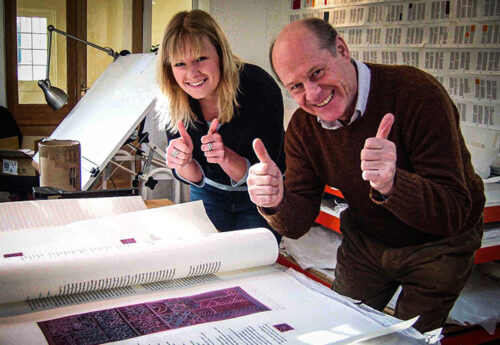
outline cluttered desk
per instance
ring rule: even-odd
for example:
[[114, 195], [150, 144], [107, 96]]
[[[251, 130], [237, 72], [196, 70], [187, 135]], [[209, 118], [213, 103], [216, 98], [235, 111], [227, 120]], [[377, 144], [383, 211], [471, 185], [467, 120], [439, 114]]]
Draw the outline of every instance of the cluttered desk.
[[[184, 343], [261, 344], [350, 344], [364, 339], [366, 344], [427, 344], [432, 337], [423, 335], [410, 327], [415, 320], [403, 322], [347, 299], [293, 271], [287, 271], [275, 264], [279, 251], [273, 235], [267, 229], [250, 229], [220, 234], [209, 221], [201, 202], [149, 208], [139, 196], [110, 198], [40, 200], [0, 204], [1, 223], [0, 244], [0, 344], [73, 344], [77, 343], [96, 344], [115, 342], [122, 344], [180, 344]], [[154, 206], [170, 202], [156, 201]]]

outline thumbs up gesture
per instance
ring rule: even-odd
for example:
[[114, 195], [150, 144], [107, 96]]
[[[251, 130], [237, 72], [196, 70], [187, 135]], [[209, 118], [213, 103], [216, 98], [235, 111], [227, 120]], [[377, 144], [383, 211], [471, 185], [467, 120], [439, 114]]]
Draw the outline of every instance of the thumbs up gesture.
[[174, 169], [178, 169], [183, 167], [191, 163], [192, 159], [193, 144], [192, 140], [187, 131], [182, 121], [178, 121], [178, 127], [179, 133], [181, 137], [171, 140], [166, 150], [166, 163], [169, 168]]
[[365, 142], [364, 148], [361, 152], [361, 167], [363, 180], [370, 182], [370, 186], [386, 197], [391, 194], [393, 188], [396, 169], [396, 161], [397, 157], [395, 144], [387, 139], [394, 122], [394, 115], [389, 113], [384, 116], [379, 125], [376, 137], [368, 138]]
[[203, 151], [208, 163], [216, 163], [220, 164], [223, 163], [226, 156], [226, 148], [223, 142], [221, 135], [217, 132], [217, 128], [219, 123], [217, 117], [211, 123], [208, 131], [206, 135], [201, 138], [201, 150]]
[[283, 199], [284, 192], [283, 181], [283, 177], [280, 170], [270, 157], [263, 143], [260, 139], [255, 139], [253, 142], [253, 148], [260, 162], [250, 167], [247, 180], [248, 190], [251, 200], [257, 205], [263, 207], [271, 208], [279, 206]]

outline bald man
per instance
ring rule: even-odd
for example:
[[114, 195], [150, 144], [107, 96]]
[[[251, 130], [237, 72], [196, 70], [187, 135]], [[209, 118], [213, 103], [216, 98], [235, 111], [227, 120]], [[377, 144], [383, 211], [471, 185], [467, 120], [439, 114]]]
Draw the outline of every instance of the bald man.
[[423, 332], [441, 327], [472, 271], [475, 251], [480, 247], [483, 230], [482, 215], [485, 200], [482, 181], [475, 173], [459, 127], [459, 114], [450, 97], [435, 78], [413, 67], [368, 64], [352, 59], [347, 44], [328, 23], [319, 19], [307, 19], [289, 24], [282, 31], [271, 48], [271, 64], [281, 82], [300, 107], [294, 114], [287, 129], [285, 140], [287, 167], [285, 180], [259, 139], [254, 141], [254, 149], [261, 162], [250, 168], [247, 182], [250, 196], [270, 225], [284, 236], [298, 238], [309, 230], [318, 214], [325, 184], [341, 190], [349, 206], [341, 215], [342, 244], [338, 251], [333, 289], [382, 311], [400, 285], [402, 289], [396, 305], [395, 316], [404, 320], [421, 315], [414, 327]]

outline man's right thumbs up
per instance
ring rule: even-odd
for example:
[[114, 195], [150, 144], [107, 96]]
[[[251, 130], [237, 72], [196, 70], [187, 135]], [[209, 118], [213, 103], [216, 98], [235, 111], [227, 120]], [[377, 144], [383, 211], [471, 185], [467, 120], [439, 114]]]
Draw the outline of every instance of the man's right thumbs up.
[[257, 157], [260, 161], [262, 163], [271, 163], [273, 162], [268, 153], [261, 139], [256, 138], [253, 142], [253, 146], [254, 152], [255, 152]]
[[256, 155], [260, 162], [250, 167], [247, 180], [248, 190], [251, 200], [257, 205], [262, 207], [271, 208], [277, 207], [281, 204], [283, 197], [283, 177], [279, 169], [269, 155], [263, 143], [260, 139], [255, 139], [253, 142], [253, 147]]
[[387, 139], [390, 132], [393, 124], [394, 122], [394, 115], [390, 113], [388, 113], [382, 118], [381, 123], [380, 123], [376, 134], [376, 138]]

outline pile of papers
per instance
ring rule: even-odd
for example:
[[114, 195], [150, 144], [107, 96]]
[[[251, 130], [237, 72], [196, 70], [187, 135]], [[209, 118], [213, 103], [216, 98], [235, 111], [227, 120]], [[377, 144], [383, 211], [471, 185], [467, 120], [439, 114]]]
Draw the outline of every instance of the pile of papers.
[[83, 341], [87, 344], [115, 343], [120, 344], [172, 344], [195, 343], [268, 344], [347, 344], [366, 339], [368, 344], [427, 344], [429, 339], [410, 327], [415, 320], [404, 322], [354, 303], [327, 288], [275, 266], [278, 250], [274, 236], [266, 229], [250, 229], [219, 234], [207, 218], [201, 201], [154, 209], [136, 211], [72, 222], [61, 225], [0, 232], [0, 343], [4, 345], [17, 344], [70, 344]]

